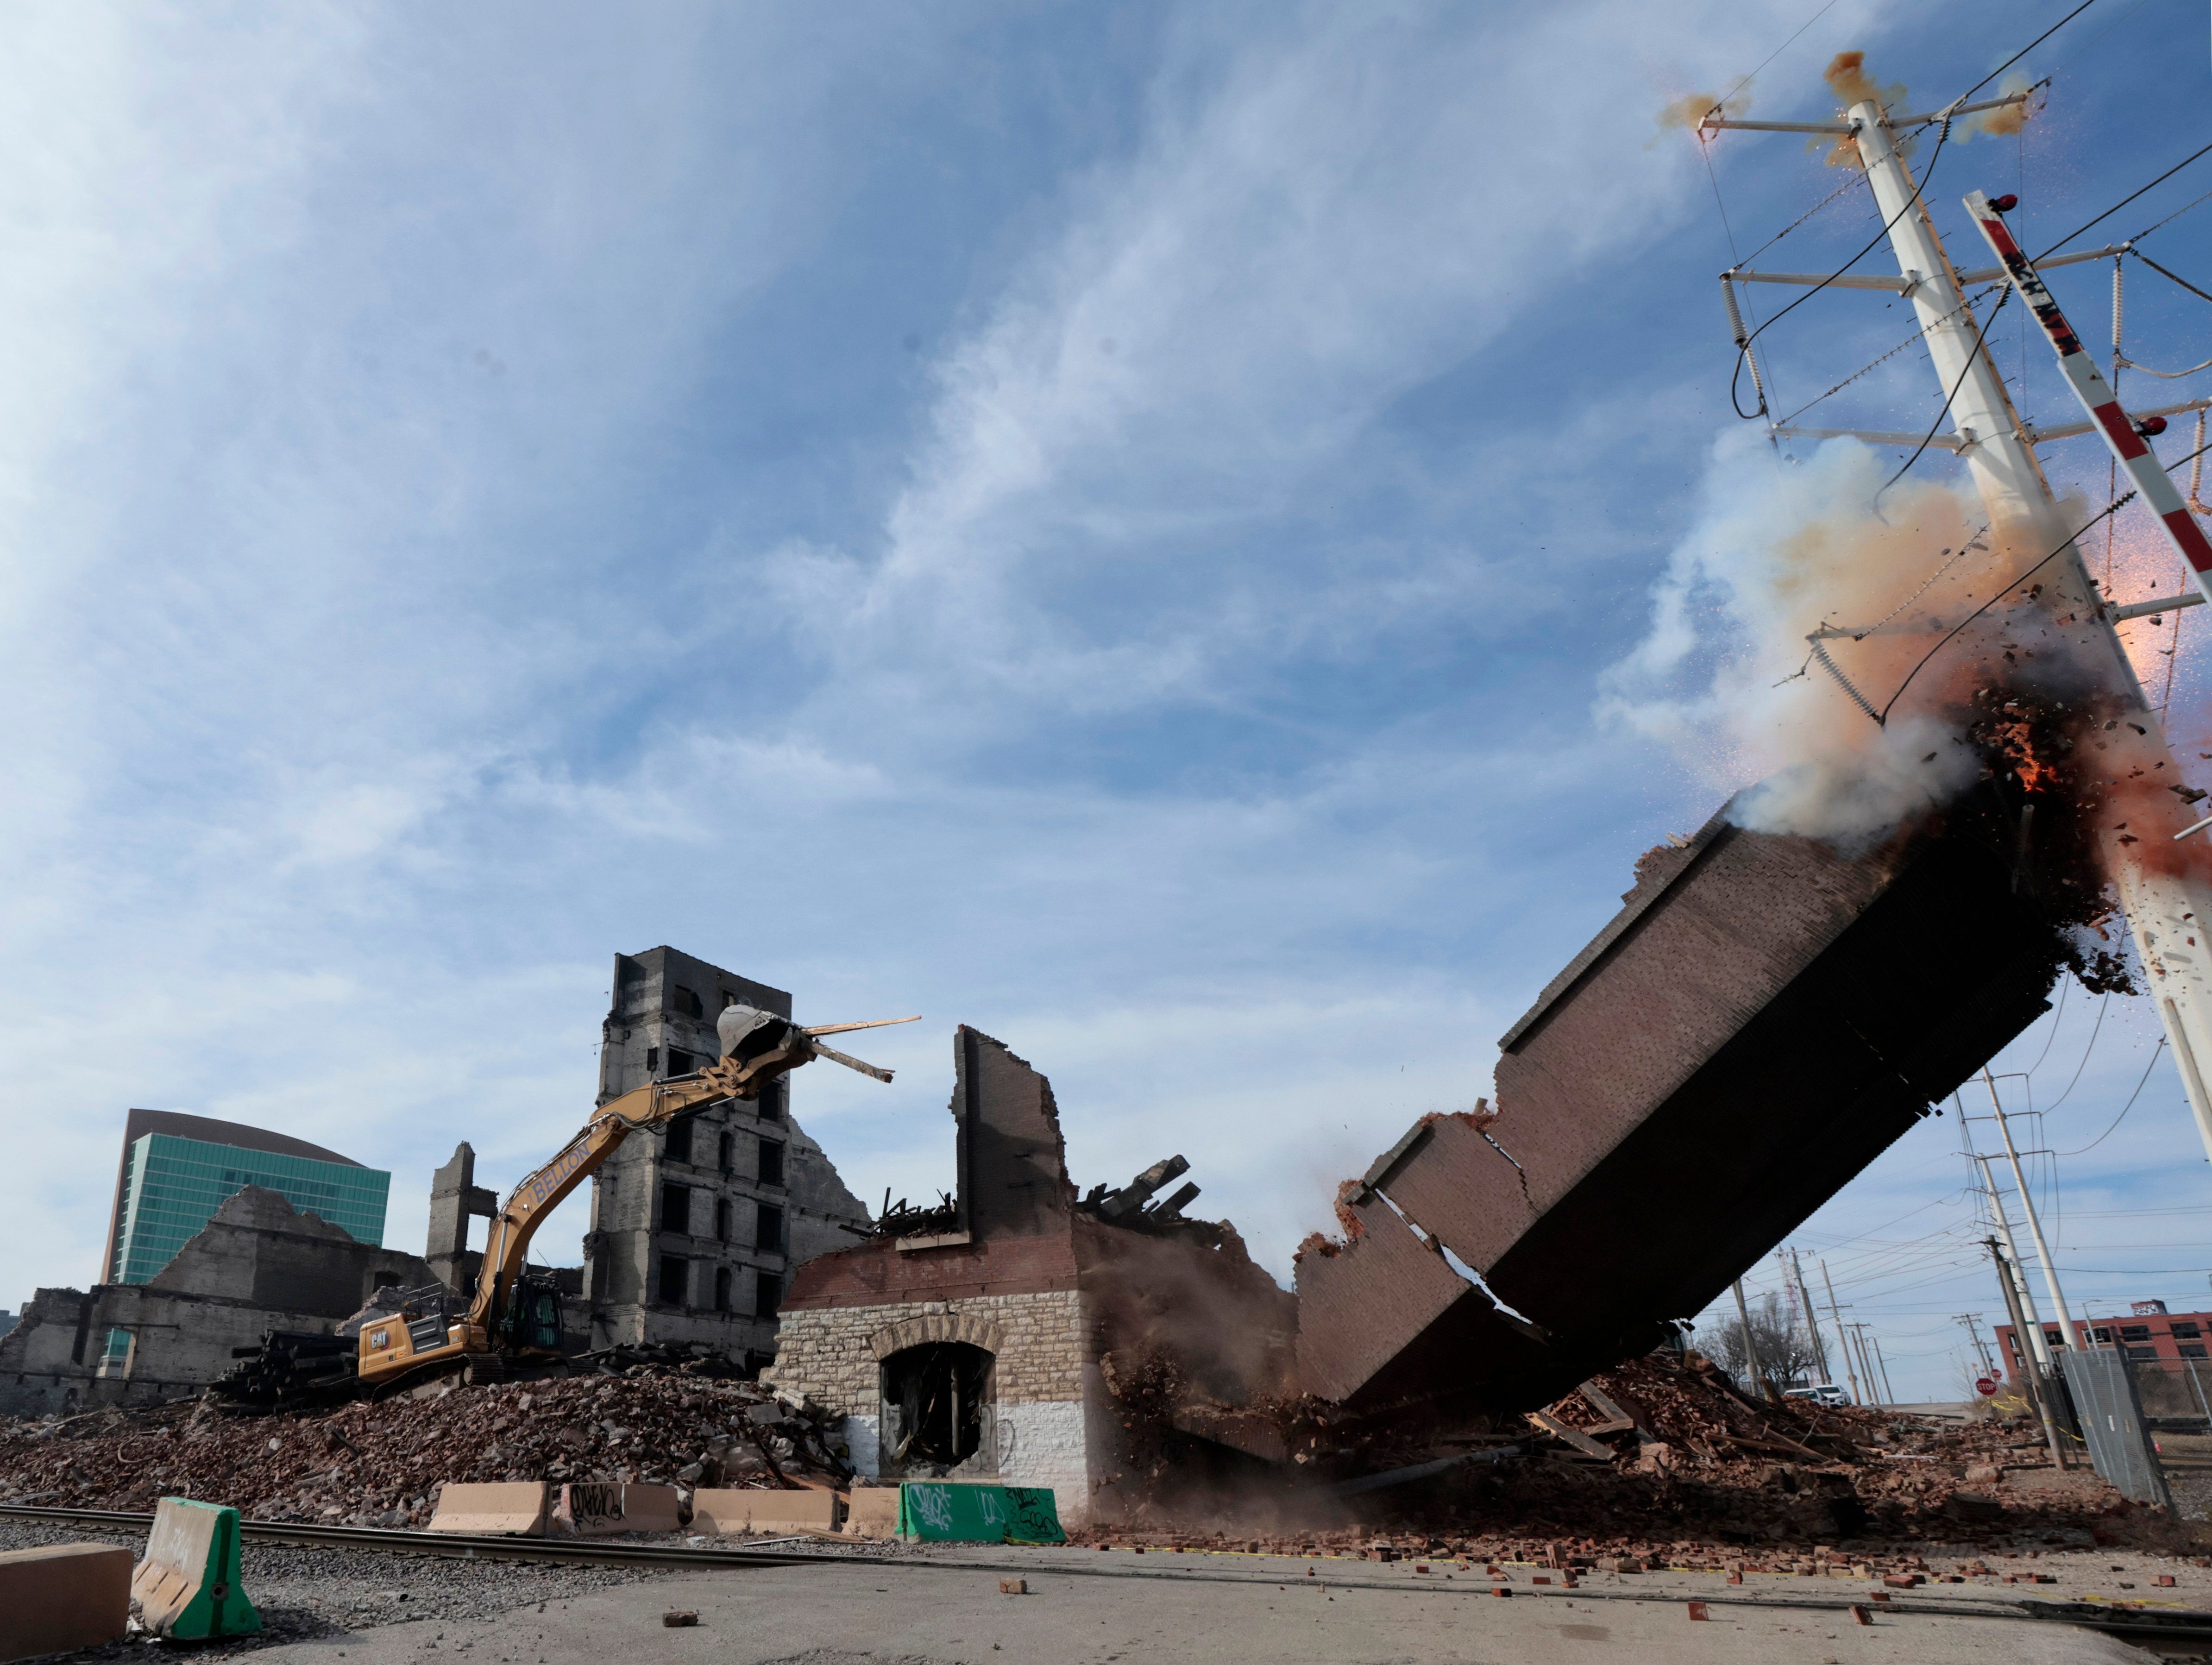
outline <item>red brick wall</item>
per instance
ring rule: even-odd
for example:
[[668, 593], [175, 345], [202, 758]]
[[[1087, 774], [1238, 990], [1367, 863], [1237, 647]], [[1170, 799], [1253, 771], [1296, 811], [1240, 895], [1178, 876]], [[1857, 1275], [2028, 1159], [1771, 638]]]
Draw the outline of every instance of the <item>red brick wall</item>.
[[940, 1300], [976, 1296], [1021, 1294], [1076, 1289], [1079, 1269], [1070, 1231], [1064, 1224], [1058, 1232], [1039, 1237], [994, 1238], [987, 1242], [901, 1253], [889, 1242], [871, 1243], [817, 1258], [800, 1267], [782, 1304], [784, 1310]]

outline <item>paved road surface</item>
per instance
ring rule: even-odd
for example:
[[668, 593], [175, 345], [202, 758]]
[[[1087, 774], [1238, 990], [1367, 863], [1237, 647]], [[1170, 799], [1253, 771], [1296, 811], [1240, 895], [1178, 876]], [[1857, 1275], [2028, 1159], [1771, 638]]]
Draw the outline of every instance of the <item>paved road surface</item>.
[[[1576, 1591], [1533, 1587], [1528, 1569], [1515, 1570], [1511, 1599], [1492, 1597], [1488, 1577], [1439, 1563], [1425, 1577], [1409, 1566], [1238, 1556], [1157, 1558], [1182, 1577], [1136, 1577], [1142, 1564], [1124, 1553], [992, 1550], [991, 1562], [1024, 1564], [1030, 1594], [1002, 1595], [1000, 1571], [969, 1567], [975, 1553], [939, 1554], [954, 1566], [883, 1565], [690, 1574], [553, 1600], [497, 1619], [403, 1623], [259, 1650], [253, 1665], [1148, 1665], [1170, 1660], [1206, 1665], [1531, 1665], [1611, 1660], [1707, 1665], [2059, 1665], [2059, 1661], [2142, 1665], [2151, 1656], [2100, 1636], [2057, 1625], [1915, 1613], [1916, 1601], [2000, 1601], [1995, 1589], [1949, 1586], [1897, 1594], [1868, 1627], [1815, 1604], [1865, 1598], [1867, 1587], [1836, 1579], [1761, 1578], [1732, 1588], [1711, 1574], [1598, 1575]], [[2201, 1589], [2158, 1592], [2212, 1606], [2212, 1575], [2190, 1569]], [[696, 1610], [696, 1628], [665, 1629], [660, 1616], [671, 1607]], [[1688, 1597], [1712, 1597], [1709, 1622], [1690, 1620]], [[1123, 1577], [1075, 1576], [1076, 1565], [1109, 1565]], [[2107, 1557], [2080, 1557], [2109, 1580]]]

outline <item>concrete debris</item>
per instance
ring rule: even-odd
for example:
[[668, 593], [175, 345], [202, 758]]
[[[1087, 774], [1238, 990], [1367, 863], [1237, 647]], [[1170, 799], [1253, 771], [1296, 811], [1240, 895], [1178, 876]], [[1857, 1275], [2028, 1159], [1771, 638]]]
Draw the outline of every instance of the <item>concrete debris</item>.
[[[325, 1413], [241, 1419], [200, 1406], [104, 1410], [64, 1420], [0, 1422], [0, 1502], [148, 1511], [162, 1495], [193, 1496], [236, 1504], [248, 1518], [421, 1528], [428, 1522], [444, 1483], [517, 1481], [641, 1483], [728, 1488], [840, 1483], [849, 1474], [837, 1429], [811, 1406], [793, 1407], [761, 1384], [636, 1367], [629, 1374], [453, 1389], [434, 1399], [351, 1403]], [[747, 1413], [774, 1406], [775, 1421], [753, 1421]]]

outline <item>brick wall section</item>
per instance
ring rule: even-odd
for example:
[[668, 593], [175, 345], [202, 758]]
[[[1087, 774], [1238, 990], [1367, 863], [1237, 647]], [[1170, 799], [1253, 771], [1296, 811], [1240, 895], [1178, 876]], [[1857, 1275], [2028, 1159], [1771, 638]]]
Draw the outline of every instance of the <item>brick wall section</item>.
[[874, 1307], [896, 1302], [942, 1301], [1046, 1292], [1075, 1288], [1079, 1274], [1071, 1229], [1063, 1222], [1060, 1230], [1044, 1237], [995, 1239], [968, 1244], [902, 1252], [890, 1241], [877, 1241], [818, 1257], [798, 1270], [783, 1308], [786, 1313], [821, 1306]]

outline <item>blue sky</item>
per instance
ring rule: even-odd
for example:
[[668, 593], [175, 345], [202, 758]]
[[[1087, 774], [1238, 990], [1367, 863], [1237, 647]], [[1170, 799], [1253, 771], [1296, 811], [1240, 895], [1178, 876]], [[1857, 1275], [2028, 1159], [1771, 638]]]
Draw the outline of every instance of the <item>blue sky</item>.
[[[1723, 506], [1784, 463], [1736, 437], [1716, 271], [1842, 183], [1791, 137], [1732, 135], [1705, 158], [1658, 111], [1753, 71], [1755, 115], [1825, 118], [1820, 66], [1847, 46], [1930, 106], [1975, 81], [2066, 9], [1884, 5], [1672, 6], [477, 7], [438, 26], [401, 7], [18, 8], [0, 19], [7, 398], [0, 410], [6, 941], [0, 987], [15, 1158], [0, 1175], [0, 1305], [94, 1276], [124, 1109], [181, 1109], [297, 1132], [396, 1173], [390, 1242], [419, 1240], [429, 1170], [464, 1136], [503, 1186], [588, 1113], [611, 954], [665, 942], [794, 992], [805, 1018], [927, 1014], [855, 1049], [900, 1069], [895, 1087], [809, 1069], [793, 1103], [863, 1197], [950, 1183], [950, 1031], [970, 1022], [1053, 1076], [1080, 1182], [1120, 1178], [1173, 1150], [1279, 1275], [1332, 1191], [1420, 1114], [1486, 1093], [1497, 1036], [1616, 905], [1637, 854], [1744, 782], [1726, 750], [1658, 744], [1619, 711], [1621, 674]], [[2105, 0], [2021, 66], [2056, 82], [2023, 137], [1959, 142], [1931, 197], [1948, 230], [1967, 187], [2021, 189], [2029, 234], [2058, 235], [2204, 142], [2205, 20], [2177, 0]], [[1952, 1391], [1961, 1313], [1992, 1306], [1949, 1117], [1918, 1129], [1797, 1235], [1881, 1335], [1900, 1393]], [[2212, 1197], [2177, 1083], [2161, 1062], [2118, 1131], [2047, 1175], [2083, 1296], [2201, 1297], [2212, 1262]], [[2086, 1145], [2127, 1101], [2156, 1035], [2137, 1002], [2114, 1000], [2083, 1062], [2097, 1002], [2075, 993], [2032, 1079], [2044, 1146]], [[1905, 333], [1878, 297], [1821, 295], [1767, 337], [1778, 404], [1808, 399]], [[2146, 362], [2179, 366], [2209, 354], [2205, 306], [2136, 269], [2128, 317]], [[1881, 428], [1928, 421], [1933, 379], [1910, 351], [1820, 409]], [[1847, 194], [1765, 261], [1813, 267], [1871, 233]], [[2172, 711], [2178, 750], [2212, 750], [2198, 657], [2184, 629]], [[2212, 276], [2212, 208], [2147, 244], [2184, 274]], [[2124, 235], [2212, 187], [2192, 170], [2104, 228]], [[2055, 415], [2054, 378], [2029, 355], [2026, 401]], [[1695, 598], [1708, 647], [1726, 652], [1727, 611]], [[2059, 289], [2101, 317], [2102, 267]], [[574, 1259], [575, 1206], [549, 1227], [553, 1259]], [[2095, 456], [2057, 465], [2101, 491]]]

